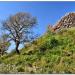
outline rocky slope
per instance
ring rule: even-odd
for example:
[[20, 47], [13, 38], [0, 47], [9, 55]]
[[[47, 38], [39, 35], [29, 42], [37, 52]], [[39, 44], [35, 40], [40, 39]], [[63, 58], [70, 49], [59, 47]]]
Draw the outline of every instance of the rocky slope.
[[[53, 26], [51, 30], [53, 31], [57, 31], [63, 29], [64, 28], [68, 28], [75, 27], [75, 13], [69, 13], [67, 14], [60, 19], [57, 23], [58, 24], [55, 24], [54, 28]], [[52, 27], [50, 26], [49, 26], [50, 28]]]

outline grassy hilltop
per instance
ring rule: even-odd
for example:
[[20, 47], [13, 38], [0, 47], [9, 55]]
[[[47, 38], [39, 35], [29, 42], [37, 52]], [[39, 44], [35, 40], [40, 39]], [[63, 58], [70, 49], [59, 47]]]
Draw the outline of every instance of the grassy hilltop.
[[0, 73], [39, 73], [37, 74], [42, 73], [46, 74], [51, 73], [75, 73], [75, 29], [73, 26], [72, 28], [64, 29], [61, 31], [57, 33], [51, 33], [49, 30], [42, 36], [35, 41], [33, 41], [30, 45], [29, 43], [26, 47], [19, 51], [21, 51], [21, 54], [19, 55], [14, 52], [13, 52], [9, 54], [3, 55], [5, 56], [0, 57]]

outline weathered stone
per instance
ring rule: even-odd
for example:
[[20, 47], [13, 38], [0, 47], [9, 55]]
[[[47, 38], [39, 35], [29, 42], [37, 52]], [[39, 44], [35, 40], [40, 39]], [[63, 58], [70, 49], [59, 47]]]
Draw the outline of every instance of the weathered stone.
[[54, 24], [56, 25], [50, 29], [53, 33], [54, 32], [60, 30], [64, 28], [70, 28], [75, 26], [75, 13], [68, 13], [68, 14], [61, 18], [57, 23], [58, 24]]

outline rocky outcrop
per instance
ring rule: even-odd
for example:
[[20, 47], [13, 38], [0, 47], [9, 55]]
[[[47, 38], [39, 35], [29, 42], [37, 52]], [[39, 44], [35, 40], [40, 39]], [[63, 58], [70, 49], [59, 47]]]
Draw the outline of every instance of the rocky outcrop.
[[68, 14], [61, 18], [54, 27], [52, 27], [49, 25], [50, 30], [53, 32], [60, 30], [64, 28], [66, 28], [75, 27], [75, 13], [68, 13]]

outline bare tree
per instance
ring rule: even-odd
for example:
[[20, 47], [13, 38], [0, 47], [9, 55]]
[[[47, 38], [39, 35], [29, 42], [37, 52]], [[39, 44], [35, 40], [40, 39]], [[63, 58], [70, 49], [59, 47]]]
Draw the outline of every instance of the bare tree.
[[30, 39], [29, 38], [28, 35], [32, 32], [31, 28], [32, 30], [32, 27], [36, 26], [36, 22], [37, 24], [36, 19], [35, 17], [31, 17], [33, 16], [28, 13], [26, 13], [20, 12], [12, 16], [10, 16], [7, 20], [3, 21], [3, 25], [4, 29], [6, 29], [9, 33], [9, 37], [12, 38], [10, 39], [14, 41], [16, 46], [16, 50], [18, 54], [20, 53], [18, 49], [20, 43], [21, 44], [23, 42], [25, 42]]

